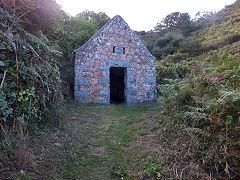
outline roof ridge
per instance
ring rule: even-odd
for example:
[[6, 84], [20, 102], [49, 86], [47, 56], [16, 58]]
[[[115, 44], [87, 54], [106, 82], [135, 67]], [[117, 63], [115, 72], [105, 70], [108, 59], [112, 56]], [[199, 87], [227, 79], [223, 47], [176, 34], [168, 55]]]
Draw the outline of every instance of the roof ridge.
[[100, 30], [93, 35], [89, 40], [80, 47], [77, 49], [73, 51], [75, 52], [79, 51], [83, 49], [96, 37], [102, 32], [105, 27], [106, 27], [111, 23], [118, 17], [121, 17], [119, 18], [124, 19], [119, 15], [117, 15], [115, 16], [106, 23], [105, 24], [101, 29], [100, 27]]
[[141, 40], [136, 34], [129, 26], [125, 20], [119, 15], [116, 15], [106, 23], [98, 32], [94, 35], [85, 43], [79, 48], [73, 51], [76, 52], [83, 50], [89, 43], [91, 43], [93, 39], [99, 35], [104, 29], [105, 28], [110, 24], [116, 20], [118, 18], [119, 18], [126, 24], [128, 29], [132, 32], [133, 36], [135, 36], [136, 39], [140, 42], [142, 47], [148, 52], [148, 54], [156, 59], [146, 47]]

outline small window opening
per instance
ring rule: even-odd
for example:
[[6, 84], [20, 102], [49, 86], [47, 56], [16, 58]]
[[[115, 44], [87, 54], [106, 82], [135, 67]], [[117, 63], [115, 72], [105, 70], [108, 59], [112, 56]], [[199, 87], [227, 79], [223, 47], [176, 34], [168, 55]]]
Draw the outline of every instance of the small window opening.
[[121, 54], [125, 54], [125, 47], [115, 46], [113, 46], [113, 53]]

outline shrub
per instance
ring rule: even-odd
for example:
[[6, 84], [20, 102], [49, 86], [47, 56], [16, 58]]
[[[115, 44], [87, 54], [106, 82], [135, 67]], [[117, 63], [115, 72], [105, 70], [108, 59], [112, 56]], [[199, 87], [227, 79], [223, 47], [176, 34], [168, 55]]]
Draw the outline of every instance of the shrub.
[[162, 103], [163, 110], [166, 115], [172, 114], [172, 118], [173, 122], [169, 128], [178, 128], [186, 133], [190, 136], [195, 136], [198, 140], [198, 144], [195, 155], [201, 162], [210, 172], [221, 176], [230, 178], [235, 177], [239, 177], [239, 168], [240, 160], [239, 156], [240, 142], [239, 143], [240, 135], [240, 68], [240, 58], [233, 58], [226, 54], [221, 57], [214, 55], [211, 62], [201, 62], [201, 74], [198, 76], [189, 75], [183, 79], [177, 79], [177, 75], [171, 77], [174, 79], [165, 80], [165, 84], [157, 85], [160, 93], [160, 99]]
[[195, 56], [200, 55], [203, 51], [204, 50], [202, 46], [201, 47], [201, 43], [198, 39], [191, 37], [186, 38], [184, 41], [181, 41], [179, 47], [179, 51], [183, 53], [187, 53], [191, 55], [191, 56]]
[[171, 32], [166, 34], [162, 37], [159, 37], [155, 42], [153, 46], [152, 52], [154, 56], [155, 56], [160, 59], [170, 54], [172, 54], [177, 51], [178, 46], [179, 48], [179, 43], [183, 40], [183, 36], [179, 33], [174, 32], [174, 33]]
[[0, 36], [1, 51], [0, 56], [0, 80], [1, 84], [0, 91], [0, 124], [6, 127], [13, 128], [23, 124], [25, 128], [30, 123], [36, 121], [41, 121], [45, 113], [49, 108], [51, 106], [61, 103], [61, 81], [56, 59], [60, 53], [52, 49], [47, 44], [47, 40], [43, 34], [39, 34], [39, 37], [36, 36], [26, 31], [20, 22], [15, 21], [16, 17], [0, 8], [0, 17], [1, 21], [0, 28], [1, 33]]
[[156, 66], [157, 74], [157, 83], [160, 84], [164, 84], [168, 82], [166, 79], [173, 79], [184, 78], [190, 71], [188, 65], [181, 64], [179, 63], [175, 64], [173, 63], [169, 63], [165, 61], [158, 61]]

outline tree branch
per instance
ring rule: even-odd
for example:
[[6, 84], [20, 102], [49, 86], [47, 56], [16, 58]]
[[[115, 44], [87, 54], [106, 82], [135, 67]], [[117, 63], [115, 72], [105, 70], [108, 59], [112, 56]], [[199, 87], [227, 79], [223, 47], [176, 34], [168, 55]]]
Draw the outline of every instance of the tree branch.
[[8, 29], [10, 29], [14, 24], [18, 22], [19, 18], [20, 19], [27, 14], [34, 11], [40, 7], [37, 7], [31, 10], [26, 11], [26, 12], [21, 15], [15, 20], [14, 21], [9, 27]]
[[3, 79], [0, 86], [0, 89], [2, 89], [5, 79], [6, 75], [6, 69], [4, 72]]

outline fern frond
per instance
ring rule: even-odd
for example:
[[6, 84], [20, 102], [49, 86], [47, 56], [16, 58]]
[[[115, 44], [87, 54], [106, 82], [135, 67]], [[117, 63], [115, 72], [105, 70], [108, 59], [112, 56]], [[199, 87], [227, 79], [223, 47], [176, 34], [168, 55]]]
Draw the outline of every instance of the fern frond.
[[208, 119], [208, 117], [206, 113], [196, 112], [190, 112], [188, 111], [184, 113], [185, 117], [190, 119], [191, 120], [197, 120], [198, 121], [204, 119]]
[[200, 112], [202, 113], [207, 110], [205, 108], [195, 107], [187, 105], [185, 106], [190, 110], [188, 111], [195, 112]]
[[29, 42], [31, 43], [35, 43], [40, 45], [42, 48], [51, 53], [53, 53], [53, 54], [58, 56], [62, 54], [60, 52], [53, 49], [48, 46], [39, 38], [27, 32], [25, 32], [25, 34], [26, 38], [30, 40]]
[[198, 128], [194, 128], [192, 127], [190, 128], [186, 128], [182, 130], [189, 133], [200, 134], [205, 134], [205, 133], [202, 129]]
[[219, 93], [221, 97], [219, 98], [218, 102], [221, 104], [226, 104], [228, 102], [235, 102], [239, 100], [240, 100], [240, 91], [238, 90], [228, 91], [224, 90], [220, 90]]

